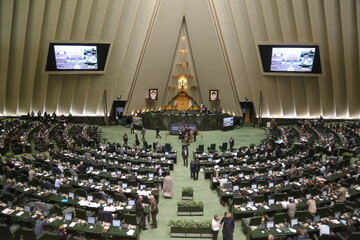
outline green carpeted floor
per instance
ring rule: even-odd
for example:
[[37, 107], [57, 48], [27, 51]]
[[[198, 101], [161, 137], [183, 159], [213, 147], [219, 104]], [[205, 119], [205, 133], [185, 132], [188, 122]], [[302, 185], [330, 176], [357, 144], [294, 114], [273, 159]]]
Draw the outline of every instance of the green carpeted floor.
[[[167, 225], [170, 219], [177, 219], [184, 218], [196, 220], [201, 220], [210, 219], [216, 214], [222, 217], [224, 212], [229, 208], [221, 206], [216, 192], [210, 190], [210, 184], [209, 180], [205, 180], [201, 171], [197, 182], [190, 178], [190, 173], [189, 168], [183, 166], [181, 155], [181, 143], [177, 136], [167, 135], [166, 132], [161, 132], [162, 139], [155, 139], [155, 130], [146, 130], [146, 140], [149, 144], [158, 141], [162, 144], [169, 142], [178, 153], [178, 164], [174, 166], [174, 171], [171, 173], [174, 180], [174, 199], [167, 199], [160, 197], [158, 221], [158, 228], [142, 231], [140, 235], [140, 239], [153, 240], [159, 240], [170, 239], [170, 228]], [[199, 144], [205, 144], [205, 149], [212, 143], [217, 143], [217, 145], [228, 141], [230, 137], [234, 137], [235, 141], [235, 147], [245, 146], [252, 144], [259, 144], [261, 140], [265, 137], [265, 133], [262, 129], [258, 129], [250, 127], [243, 128], [225, 132], [221, 131], [213, 131], [201, 132], [197, 138], [197, 142], [191, 144], [189, 150], [191, 160], [192, 153]], [[204, 202], [204, 216], [177, 216], [177, 202], [181, 200], [181, 188], [185, 186], [192, 186], [194, 189], [194, 200], [200, 200]], [[102, 127], [103, 137], [110, 142], [122, 142], [122, 137], [125, 132], [129, 135], [129, 143], [134, 143], [134, 135], [130, 134], [130, 129], [120, 126]], [[234, 239], [241, 240], [246, 238], [241, 229], [240, 222], [238, 221], [235, 228]], [[139, 139], [141, 139], [140, 131], [137, 131]], [[218, 239], [222, 239], [222, 235], [220, 232]], [[171, 238], [175, 240], [181, 238]]]

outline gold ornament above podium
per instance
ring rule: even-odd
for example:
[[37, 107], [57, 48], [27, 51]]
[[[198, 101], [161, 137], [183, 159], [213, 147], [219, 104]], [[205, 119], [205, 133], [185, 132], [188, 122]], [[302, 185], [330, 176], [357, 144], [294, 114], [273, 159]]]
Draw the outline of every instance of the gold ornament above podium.
[[196, 103], [194, 99], [191, 97], [185, 92], [179, 92], [176, 96], [172, 98], [172, 99], [164, 108], [164, 110], [181, 110], [179, 111], [186, 110], [200, 110], [200, 106]]
[[180, 32], [173, 62], [169, 77], [164, 99], [162, 104], [167, 104], [162, 108], [165, 110], [201, 110], [197, 102], [201, 103], [202, 101], [199, 89], [194, 66], [194, 61], [192, 57], [192, 53], [186, 23], [184, 17]]

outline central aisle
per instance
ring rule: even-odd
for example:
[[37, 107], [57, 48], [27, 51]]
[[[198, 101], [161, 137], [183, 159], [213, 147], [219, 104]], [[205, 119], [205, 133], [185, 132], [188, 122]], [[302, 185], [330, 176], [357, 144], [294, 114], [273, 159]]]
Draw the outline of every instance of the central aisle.
[[[158, 229], [151, 229], [148, 224], [148, 230], [140, 232], [140, 240], [158, 240], [171, 239], [176, 240], [184, 238], [170, 238], [170, 228], [167, 223], [172, 219], [186, 219], [201, 220], [212, 219], [215, 214], [222, 217], [224, 212], [228, 211], [228, 207], [223, 207], [219, 202], [219, 198], [216, 191], [210, 191], [210, 184], [209, 180], [204, 180], [204, 176], [202, 172], [199, 173], [199, 180], [195, 181], [190, 178], [190, 172], [189, 167], [184, 167], [181, 155], [181, 143], [177, 136], [166, 135], [166, 132], [161, 132], [162, 139], [155, 139], [155, 131], [151, 130], [146, 130], [146, 141], [150, 144], [158, 141], [162, 144], [169, 143], [173, 146], [173, 150], [178, 152], [177, 164], [171, 174], [174, 180], [174, 199], [165, 199], [160, 195], [158, 222]], [[250, 127], [242, 128], [226, 132], [220, 131], [214, 131], [202, 132], [197, 138], [197, 142], [193, 143], [189, 146], [189, 160], [190, 162], [194, 151], [199, 144], [205, 144], [205, 149], [212, 143], [217, 143], [217, 146], [223, 142], [227, 142], [231, 136], [235, 138], [235, 147], [237, 147], [253, 144], [259, 144], [265, 135], [263, 130]], [[181, 200], [181, 188], [185, 186], [192, 186], [194, 189], [194, 200], [200, 201], [204, 201], [204, 216], [177, 216], [177, 202]], [[119, 127], [103, 127], [103, 137], [110, 142], [122, 142], [122, 137], [125, 132], [129, 135], [129, 143], [133, 143], [134, 135], [130, 134], [129, 128]], [[240, 221], [236, 221], [234, 239], [241, 240], [245, 240], [246, 237], [241, 230]], [[222, 234], [220, 231], [218, 239], [222, 239]], [[137, 130], [139, 139], [141, 139], [141, 134]], [[199, 238], [191, 238], [195, 240]]]

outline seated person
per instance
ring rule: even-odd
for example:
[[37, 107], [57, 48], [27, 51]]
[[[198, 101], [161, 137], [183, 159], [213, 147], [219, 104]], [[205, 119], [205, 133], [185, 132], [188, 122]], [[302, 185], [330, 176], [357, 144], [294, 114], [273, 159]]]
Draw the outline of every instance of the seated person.
[[327, 224], [326, 226], [326, 221], [322, 221], [324, 222], [318, 224], [319, 234], [320, 238], [323, 234], [325, 234], [329, 235], [330, 233], [330, 228]]
[[50, 224], [50, 223], [47, 218], [46, 220], [44, 216], [41, 216], [40, 218], [36, 220], [34, 231], [35, 234], [37, 238], [41, 236], [42, 235], [44, 231], [44, 227]]
[[352, 232], [356, 232], [357, 230], [357, 228], [355, 226], [355, 222], [351, 220], [348, 220], [347, 223], [347, 225], [341, 229], [341, 235], [346, 239], [348, 239]]
[[54, 230], [54, 233], [56, 233], [59, 240], [60, 239], [67, 239], [68, 235], [66, 231], [66, 228], [62, 225], [61, 224], [57, 230]]
[[310, 239], [310, 236], [308, 234], [306, 229], [301, 229], [299, 232], [299, 237], [298, 235], [295, 239], [294, 237], [294, 240], [306, 239]]

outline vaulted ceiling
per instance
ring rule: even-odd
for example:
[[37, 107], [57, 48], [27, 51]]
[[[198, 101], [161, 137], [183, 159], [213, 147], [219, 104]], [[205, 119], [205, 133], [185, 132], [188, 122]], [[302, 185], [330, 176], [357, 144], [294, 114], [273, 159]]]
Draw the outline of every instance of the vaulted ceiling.
[[[263, 93], [263, 117], [275, 117], [304, 118], [322, 115], [327, 118], [360, 118], [360, 74], [359, 69], [360, 1], [352, 0], [169, 0], [1, 0], [0, 8], [0, 115], [21, 115], [33, 110], [88, 116], [104, 114], [104, 90], [107, 97], [106, 106], [110, 108], [113, 100], [119, 98], [128, 101], [126, 110], [128, 114], [138, 109], [161, 108], [171, 68], [182, 21], [185, 17], [201, 94], [204, 104], [213, 107], [221, 106], [226, 112], [241, 116], [239, 102], [248, 99], [254, 102], [256, 112], [260, 103], [260, 92]], [[320, 43], [321, 47], [322, 63], [325, 75], [318, 77], [279, 77], [262, 75], [256, 49], [256, 42]], [[44, 72], [49, 40], [100, 41], [109, 41], [112, 45], [106, 73], [101, 75], [81, 74], [52, 75]], [[149, 88], [159, 88], [159, 102], [146, 101]], [[208, 101], [208, 89], [218, 89], [220, 100], [216, 105]]]

